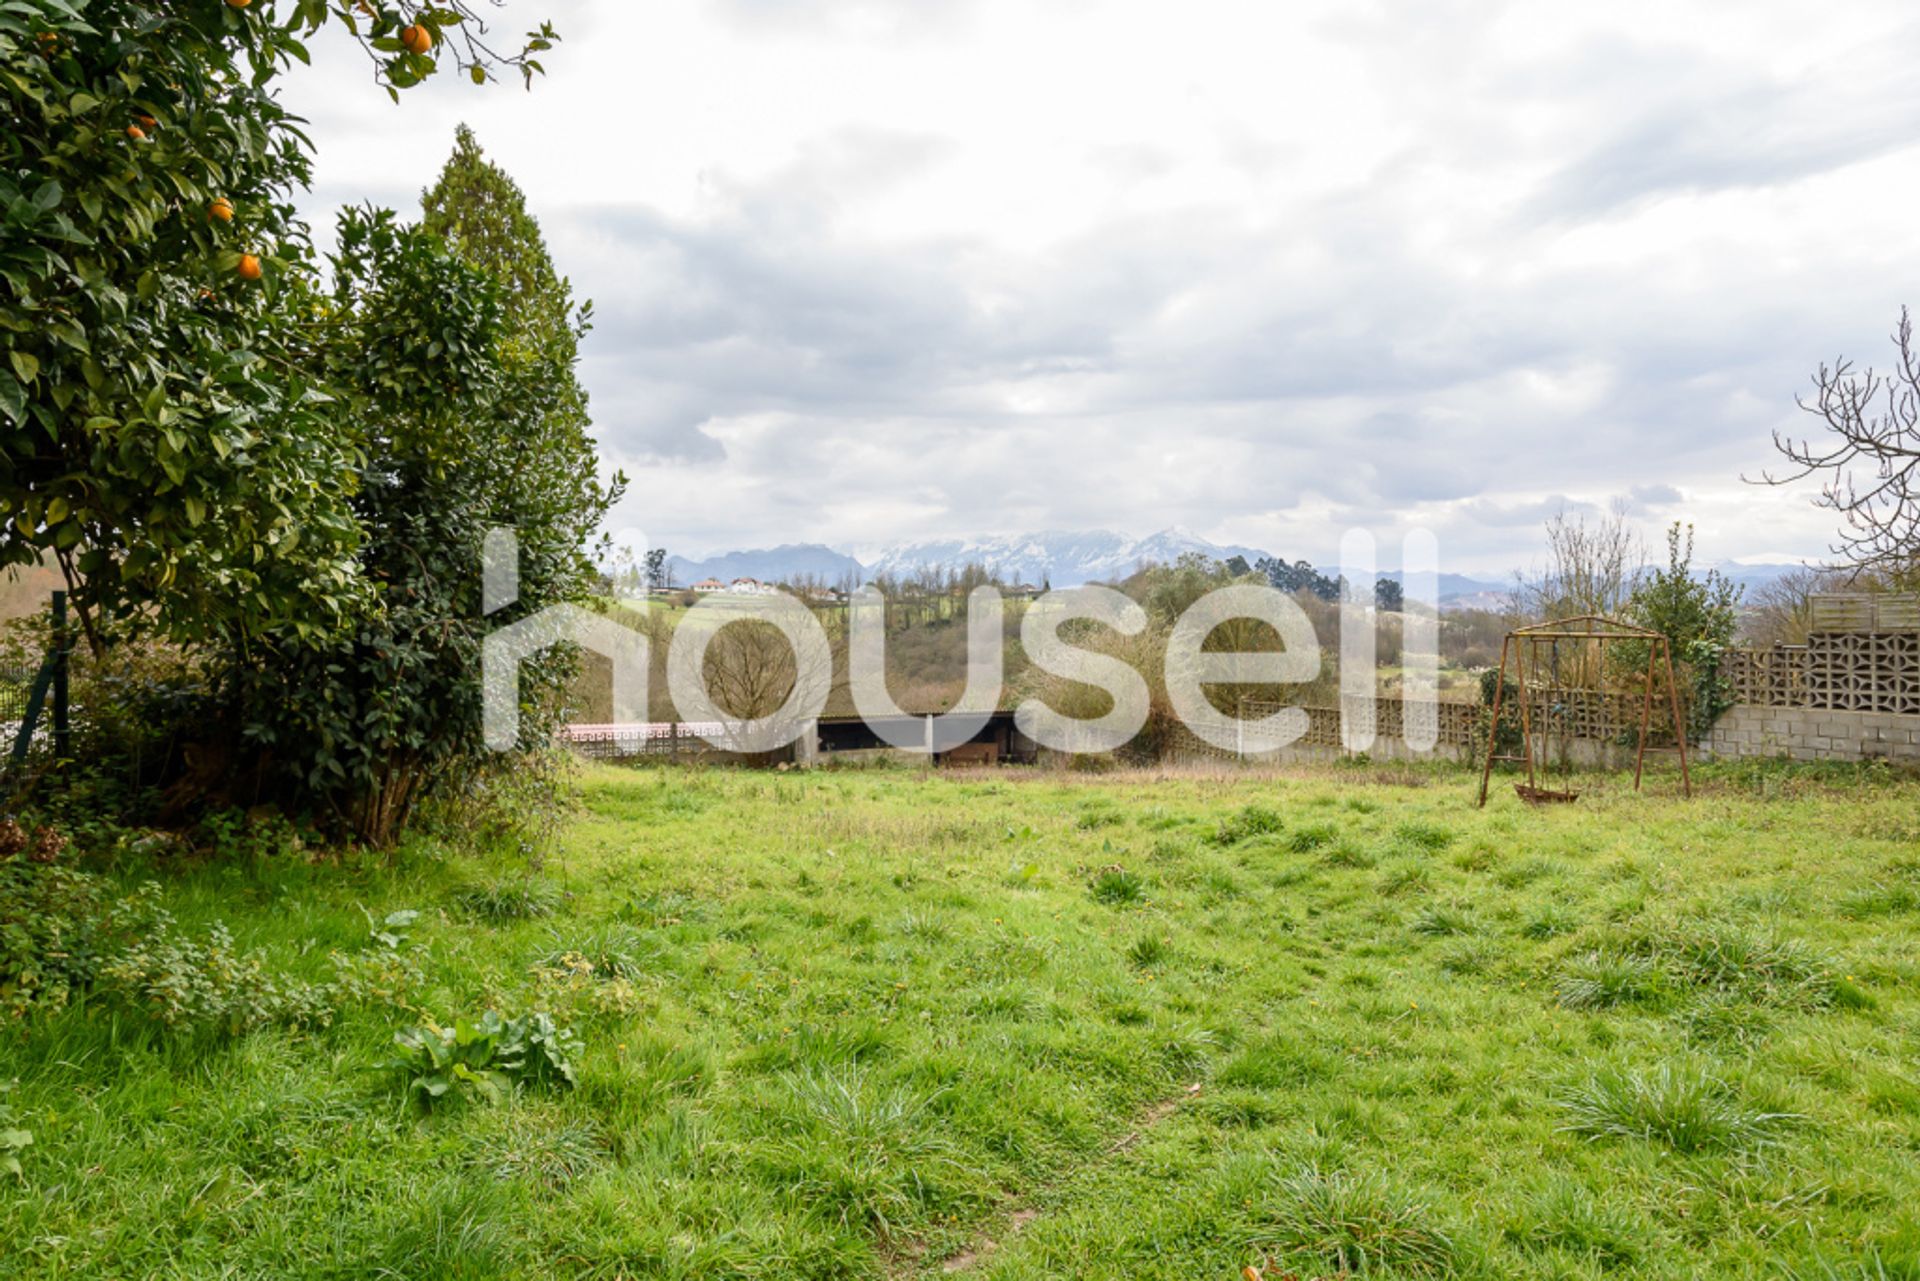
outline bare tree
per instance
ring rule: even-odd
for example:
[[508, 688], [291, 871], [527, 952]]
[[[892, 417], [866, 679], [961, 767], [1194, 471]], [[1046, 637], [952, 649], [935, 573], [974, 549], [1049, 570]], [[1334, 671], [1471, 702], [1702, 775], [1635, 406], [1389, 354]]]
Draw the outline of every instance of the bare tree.
[[1612, 617], [1622, 613], [1645, 564], [1645, 546], [1627, 519], [1625, 504], [1616, 502], [1605, 515], [1592, 519], [1571, 516], [1564, 508], [1546, 523], [1548, 562], [1544, 569], [1516, 575], [1516, 599], [1525, 614], [1537, 621], [1588, 614]]
[[1764, 647], [1776, 644], [1804, 644], [1812, 627], [1812, 596], [1842, 586], [1847, 576], [1844, 571], [1802, 566], [1754, 589], [1746, 603], [1748, 607], [1741, 621], [1741, 636], [1747, 643]]
[[1893, 372], [1881, 375], [1870, 367], [1859, 371], [1844, 357], [1814, 373], [1814, 399], [1796, 398], [1799, 408], [1823, 421], [1825, 435], [1801, 439], [1776, 430], [1773, 443], [1791, 466], [1790, 472], [1763, 472], [1757, 483], [1779, 486], [1818, 476], [1822, 487], [1814, 504], [1836, 512], [1842, 519], [1837, 541], [1829, 548], [1856, 575], [1867, 570], [1910, 575], [1920, 560], [1920, 354], [1914, 350], [1911, 317], [1903, 307], [1893, 339], [1897, 355]]
[[[797, 686], [826, 686], [830, 696], [836, 685], [844, 685], [844, 664], [830, 647], [824, 652], [799, 651], [776, 626], [757, 618], [741, 618], [726, 623], [713, 634], [705, 655], [704, 672], [707, 691], [724, 716], [728, 734], [740, 751], [759, 752], [758, 743], [787, 737], [799, 726], [786, 718], [782, 710]], [[745, 734], [745, 723], [770, 719], [768, 724], [752, 736]]]

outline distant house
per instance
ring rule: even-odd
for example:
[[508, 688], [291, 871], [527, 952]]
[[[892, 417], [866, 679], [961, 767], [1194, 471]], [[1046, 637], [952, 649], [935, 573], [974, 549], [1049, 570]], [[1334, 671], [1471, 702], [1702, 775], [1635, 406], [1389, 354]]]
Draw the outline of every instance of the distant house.
[[741, 577], [733, 580], [726, 589], [730, 594], [755, 595], [774, 594], [778, 590], [770, 584], [765, 584], [751, 577]]
[[709, 577], [693, 584], [690, 590], [702, 594], [726, 590], [727, 585], [719, 580]]

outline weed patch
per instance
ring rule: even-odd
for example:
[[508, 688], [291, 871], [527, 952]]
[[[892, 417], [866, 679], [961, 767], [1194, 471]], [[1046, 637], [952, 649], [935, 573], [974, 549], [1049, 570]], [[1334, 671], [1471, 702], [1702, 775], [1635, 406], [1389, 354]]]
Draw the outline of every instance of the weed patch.
[[1561, 1105], [1567, 1117], [1564, 1129], [1593, 1138], [1633, 1138], [1659, 1142], [1682, 1154], [1745, 1150], [1770, 1144], [1797, 1116], [1764, 1111], [1745, 1103], [1732, 1088], [1696, 1067], [1667, 1063], [1646, 1071], [1607, 1070], [1595, 1073], [1565, 1095]]

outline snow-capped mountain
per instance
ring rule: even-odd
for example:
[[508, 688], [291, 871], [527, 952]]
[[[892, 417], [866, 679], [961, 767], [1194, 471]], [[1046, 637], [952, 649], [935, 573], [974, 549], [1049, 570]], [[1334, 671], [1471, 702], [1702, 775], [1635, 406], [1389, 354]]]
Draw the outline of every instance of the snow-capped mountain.
[[1221, 561], [1239, 554], [1251, 564], [1266, 554], [1255, 549], [1214, 543], [1176, 526], [1137, 540], [1105, 530], [1071, 532], [1057, 531], [989, 538], [941, 540], [890, 545], [867, 567], [870, 578], [884, 574], [902, 576], [924, 569], [980, 564], [988, 566], [1005, 581], [1062, 587], [1123, 578], [1144, 564], [1175, 562], [1182, 554], [1195, 553]]
[[749, 577], [768, 582], [790, 582], [804, 579], [831, 585], [850, 579], [857, 583], [867, 578], [866, 570], [856, 558], [820, 544], [789, 544], [770, 549], [734, 551], [700, 560], [669, 556], [668, 561], [675, 584], [685, 586], [709, 578], [727, 582], [740, 577]]
[[[739, 576], [768, 582], [812, 581], [830, 584], [871, 581], [883, 575], [904, 577], [930, 569], [985, 565], [1006, 582], [1063, 587], [1123, 579], [1145, 564], [1171, 564], [1190, 552], [1221, 561], [1240, 555], [1251, 566], [1268, 554], [1253, 547], [1217, 544], [1176, 526], [1139, 539], [1108, 531], [1053, 531], [986, 538], [934, 540], [886, 545], [869, 564], [824, 544], [795, 544], [760, 550], [726, 552], [701, 559], [670, 557], [675, 583], [684, 586], [711, 577], [726, 583]], [[1511, 585], [1445, 572], [1438, 579], [1443, 608], [1499, 607]], [[1399, 571], [1386, 571], [1382, 577], [1399, 578]]]

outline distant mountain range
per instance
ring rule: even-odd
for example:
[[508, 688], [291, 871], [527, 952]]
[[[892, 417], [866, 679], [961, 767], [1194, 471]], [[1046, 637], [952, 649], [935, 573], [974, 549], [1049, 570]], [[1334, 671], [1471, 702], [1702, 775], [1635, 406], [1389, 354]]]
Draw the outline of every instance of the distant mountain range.
[[835, 585], [849, 577], [857, 581], [866, 581], [866, 570], [857, 559], [820, 544], [788, 544], [769, 549], [730, 552], [703, 560], [693, 560], [669, 555], [668, 562], [674, 585], [685, 586], [709, 578], [730, 582], [735, 578], [747, 577], [766, 582], [789, 582], [801, 579], [811, 579]]
[[1798, 564], [1766, 563], [1743, 564], [1731, 561], [1721, 561], [1710, 566], [1728, 580], [1744, 588], [1747, 596], [1751, 597], [1754, 591], [1790, 574], [1804, 570], [1806, 566]]
[[1105, 530], [1073, 532], [1053, 531], [994, 538], [921, 542], [890, 546], [868, 567], [870, 578], [885, 574], [903, 576], [919, 570], [972, 563], [986, 565], [1007, 581], [1062, 587], [1124, 578], [1143, 565], [1174, 563], [1184, 554], [1195, 553], [1220, 561], [1241, 555], [1250, 565], [1267, 554], [1249, 547], [1215, 544], [1180, 528], [1171, 528], [1137, 540]]
[[[906, 576], [921, 570], [984, 564], [1006, 582], [1064, 587], [1122, 579], [1144, 564], [1173, 562], [1191, 552], [1219, 561], [1241, 556], [1251, 565], [1270, 554], [1251, 547], [1218, 544], [1176, 526], [1137, 540], [1111, 531], [1053, 531], [997, 537], [906, 542], [885, 546], [870, 563], [822, 544], [789, 544], [767, 549], [735, 551], [699, 560], [670, 556], [674, 584], [684, 586], [710, 577], [725, 582], [744, 576], [772, 583], [806, 579], [831, 584], [871, 581], [883, 575]], [[1444, 572], [1438, 576], [1441, 604], [1450, 608], [1502, 608], [1513, 582]], [[1751, 592], [1800, 566], [1722, 562], [1712, 567]], [[1399, 571], [1386, 571], [1381, 577], [1401, 579]]]
[[[1247, 546], [1218, 544], [1176, 526], [1139, 539], [1107, 531], [1053, 531], [989, 538], [921, 541], [888, 545], [870, 563], [822, 544], [792, 544], [766, 549], [731, 552], [699, 560], [670, 556], [675, 585], [686, 585], [709, 578], [727, 582], [742, 576], [777, 583], [807, 578], [833, 584], [849, 580], [863, 583], [884, 575], [903, 577], [923, 570], [983, 564], [1007, 582], [1064, 587], [1124, 578], [1142, 565], [1172, 563], [1190, 552], [1220, 561], [1240, 556], [1253, 565], [1269, 553]], [[1503, 594], [1506, 585], [1456, 574], [1440, 575], [1441, 599]]]

